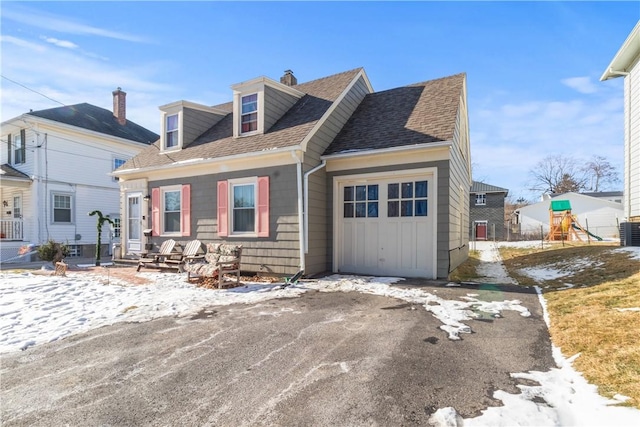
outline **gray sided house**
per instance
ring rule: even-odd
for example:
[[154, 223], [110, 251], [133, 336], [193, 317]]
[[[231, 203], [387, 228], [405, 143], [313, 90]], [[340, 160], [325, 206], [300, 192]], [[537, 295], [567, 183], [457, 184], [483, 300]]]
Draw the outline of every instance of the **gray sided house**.
[[470, 236], [472, 240], [505, 240], [505, 200], [508, 193], [508, 189], [503, 188], [483, 183], [484, 182], [473, 181], [470, 192]]
[[171, 237], [183, 244], [194, 238], [206, 242], [226, 242], [243, 245], [242, 271], [289, 276], [302, 269], [307, 277], [327, 272], [443, 278], [468, 257], [470, 158], [465, 74], [461, 74], [375, 93], [364, 70], [360, 68], [300, 84], [289, 70], [278, 82], [263, 76], [231, 86], [232, 102], [212, 107], [181, 101], [161, 106], [161, 139], [113, 173], [120, 179], [123, 222], [121, 257], [135, 256]]

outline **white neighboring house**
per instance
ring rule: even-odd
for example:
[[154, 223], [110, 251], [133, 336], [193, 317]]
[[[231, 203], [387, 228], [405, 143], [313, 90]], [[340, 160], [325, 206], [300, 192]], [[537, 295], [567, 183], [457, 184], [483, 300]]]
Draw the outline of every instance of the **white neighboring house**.
[[520, 208], [516, 211], [522, 234], [540, 236], [541, 227], [545, 236], [550, 230], [550, 220], [549, 211], [551, 200], [569, 200], [572, 208], [571, 213], [577, 216], [578, 222], [592, 233], [604, 239], [614, 239], [619, 237], [618, 222], [622, 220], [624, 214], [622, 204], [577, 193], [569, 192], [537, 203]]
[[4, 122], [0, 126], [1, 139], [0, 158], [0, 199], [2, 203], [0, 214], [0, 262], [16, 260], [20, 248], [28, 244], [40, 245], [50, 239], [69, 244], [72, 250], [71, 256], [95, 257], [97, 216], [88, 216], [89, 211], [99, 210], [117, 223], [115, 229], [104, 226], [102, 240], [104, 253], [119, 239], [119, 183], [110, 173], [159, 138], [157, 134], [128, 120], [126, 116], [126, 93], [119, 88], [113, 92], [113, 111], [85, 103], [29, 112]]
[[601, 81], [624, 76], [624, 126], [625, 130], [624, 145], [624, 217], [631, 222], [640, 222], [640, 64], [640, 21], [639, 21], [619, 50], [601, 77]]

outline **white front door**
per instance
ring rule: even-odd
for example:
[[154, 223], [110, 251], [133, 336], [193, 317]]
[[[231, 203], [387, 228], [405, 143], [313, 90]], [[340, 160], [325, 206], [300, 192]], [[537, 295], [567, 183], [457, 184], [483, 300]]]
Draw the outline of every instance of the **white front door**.
[[436, 228], [435, 223], [436, 191], [434, 173], [423, 173], [414, 175], [401, 175], [393, 174], [389, 176], [372, 175], [338, 178], [335, 190], [336, 245], [334, 255], [334, 267], [338, 272], [389, 276], [436, 278]]
[[143, 243], [142, 240], [142, 193], [131, 193], [127, 195], [126, 209], [127, 217], [127, 230], [126, 228], [127, 253], [137, 253], [141, 252]]

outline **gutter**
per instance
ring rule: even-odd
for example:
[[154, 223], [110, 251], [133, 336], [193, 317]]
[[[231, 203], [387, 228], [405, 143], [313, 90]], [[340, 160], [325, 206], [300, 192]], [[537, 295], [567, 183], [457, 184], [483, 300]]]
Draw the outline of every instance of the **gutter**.
[[[628, 179], [630, 187], [625, 189], [626, 202], [625, 205], [625, 214], [628, 221], [631, 217], [631, 179], [630, 175], [631, 167], [631, 109], [632, 105], [631, 101], [632, 79], [628, 78], [628, 90], [626, 118], [627, 123], [626, 130], [626, 144], [627, 152], [625, 153], [626, 161], [625, 174], [630, 176], [625, 177], [625, 181]], [[612, 68], [609, 68], [609, 73], [615, 75], [627, 77], [631, 74], [629, 72], [621, 71], [617, 71]]]
[[436, 142], [395, 147], [384, 149], [366, 149], [349, 151], [320, 156], [322, 160], [354, 157], [372, 154], [384, 154], [398, 152], [409, 151], [419, 149], [427, 149], [447, 147], [453, 147], [453, 141], [443, 141], [439, 142]]
[[323, 168], [326, 166], [326, 160], [322, 160], [322, 163], [314, 168], [308, 171], [304, 175], [304, 254], [308, 253], [309, 233], [309, 200], [308, 179], [310, 175]]

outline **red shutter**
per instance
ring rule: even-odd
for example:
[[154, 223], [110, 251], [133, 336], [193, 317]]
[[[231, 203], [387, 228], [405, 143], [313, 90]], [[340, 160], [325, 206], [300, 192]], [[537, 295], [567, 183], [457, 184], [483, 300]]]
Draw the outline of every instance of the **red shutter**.
[[258, 205], [258, 223], [257, 232], [258, 237], [269, 237], [269, 176], [258, 177], [257, 207]]
[[217, 219], [218, 235], [221, 237], [226, 237], [228, 234], [228, 181], [218, 181], [217, 186]]
[[151, 192], [152, 217], [152, 235], [157, 236], [161, 235], [160, 224], [160, 190], [159, 188], [153, 188]]
[[182, 185], [181, 194], [181, 236], [191, 236], [191, 228], [190, 205], [190, 184]]

